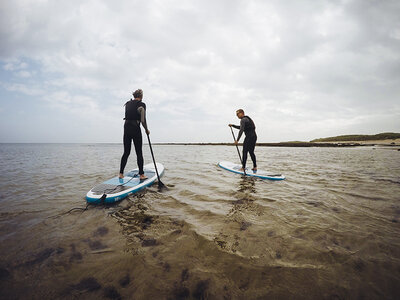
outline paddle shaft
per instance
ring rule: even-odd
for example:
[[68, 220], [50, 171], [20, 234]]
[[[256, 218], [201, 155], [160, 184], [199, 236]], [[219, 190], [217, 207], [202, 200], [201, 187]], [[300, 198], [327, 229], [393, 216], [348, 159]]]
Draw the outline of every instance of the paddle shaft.
[[[236, 147], [240, 160], [243, 170], [244, 174], [246, 175], [245, 169], [243, 163], [240, 153], [239, 149], [237, 144], [235, 143]], [[236, 139], [231, 125], [230, 127], [234, 141], [235, 142], [236, 142]]]
[[155, 160], [153, 152], [152, 147], [149, 136], [150, 135], [146, 133], [148, 140], [148, 142], [149, 144], [152, 157], [155, 168], [155, 169], [157, 176], [158, 180], [158, 184], [159, 186], [163, 186], [165, 185], [161, 182], [158, 171]]

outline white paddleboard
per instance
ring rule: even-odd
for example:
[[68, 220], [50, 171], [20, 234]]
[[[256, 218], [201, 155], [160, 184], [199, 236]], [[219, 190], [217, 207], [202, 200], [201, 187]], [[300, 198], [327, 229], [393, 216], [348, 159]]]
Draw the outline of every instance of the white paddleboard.
[[[138, 169], [135, 169], [127, 173], [123, 179], [119, 179], [118, 176], [112, 178], [94, 187], [87, 193], [86, 198], [87, 202], [96, 204], [104, 202], [105, 203], [113, 203], [121, 200], [128, 196], [137, 192], [148, 186], [152, 185], [157, 179], [157, 176], [153, 162], [144, 166], [144, 173], [148, 178], [141, 181], [139, 178]], [[164, 171], [164, 166], [160, 163], [156, 163], [158, 172], [160, 177], [161, 177]], [[104, 194], [106, 194], [106, 199], [101, 199]]]
[[274, 173], [261, 170], [254, 171], [246, 167], [246, 172], [241, 171], [242, 166], [240, 164], [236, 164], [228, 161], [223, 161], [218, 163], [218, 166], [222, 168], [231, 172], [248, 176], [256, 177], [264, 179], [275, 180], [284, 180], [285, 176], [281, 174], [276, 174]]

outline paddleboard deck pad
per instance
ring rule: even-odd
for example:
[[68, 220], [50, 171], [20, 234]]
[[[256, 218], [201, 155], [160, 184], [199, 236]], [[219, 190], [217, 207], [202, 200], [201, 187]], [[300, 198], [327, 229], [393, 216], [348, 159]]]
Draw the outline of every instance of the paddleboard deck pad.
[[276, 180], [284, 180], [285, 176], [281, 174], [277, 174], [261, 170], [254, 171], [246, 167], [246, 171], [245, 173], [239, 169], [243, 168], [242, 167], [241, 165], [226, 161], [218, 162], [218, 166], [222, 168], [231, 172], [243, 175], [261, 178], [263, 179]]
[[[88, 192], [86, 196], [86, 200], [88, 203], [99, 204], [103, 202], [108, 204], [120, 201], [128, 196], [137, 192], [153, 184], [157, 179], [157, 175], [155, 169], [154, 164], [148, 164], [144, 166], [144, 175], [149, 178], [144, 180], [140, 180], [139, 170], [135, 169], [127, 173], [123, 179], [121, 179], [117, 176], [110, 179], [94, 187]], [[157, 163], [157, 168], [160, 178], [164, 171], [164, 167], [161, 163]], [[101, 199], [104, 194], [106, 194], [106, 199]]]

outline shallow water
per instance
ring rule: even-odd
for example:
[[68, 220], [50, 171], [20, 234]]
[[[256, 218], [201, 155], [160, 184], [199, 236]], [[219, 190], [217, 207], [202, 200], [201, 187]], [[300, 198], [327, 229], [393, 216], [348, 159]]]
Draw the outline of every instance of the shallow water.
[[[242, 177], [217, 167], [218, 160], [238, 161], [236, 149], [230, 146], [197, 146], [153, 145], [155, 156], [166, 168], [162, 181], [169, 189], [159, 192], [156, 185], [113, 206], [103, 207], [89, 206], [87, 211], [69, 209], [86, 206], [84, 196], [91, 187], [117, 174], [123, 145], [113, 144], [0, 144], [0, 294], [5, 299], [77, 299], [121, 298], [128, 299], [305, 299], [399, 299], [400, 270], [400, 153], [397, 149], [381, 147], [340, 148], [282, 148], [256, 147], [259, 168], [282, 173], [288, 178], [280, 182]], [[128, 161], [127, 170], [136, 168], [134, 153]], [[145, 164], [152, 161], [145, 144]]]

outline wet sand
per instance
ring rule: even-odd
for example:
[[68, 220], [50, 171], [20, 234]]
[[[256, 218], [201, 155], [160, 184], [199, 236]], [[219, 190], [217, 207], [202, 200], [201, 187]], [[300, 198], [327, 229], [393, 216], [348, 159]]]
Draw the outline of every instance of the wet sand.
[[[384, 261], [367, 261], [357, 256], [358, 249], [351, 249], [349, 241], [320, 232], [317, 239], [311, 242], [307, 230], [297, 229], [297, 242], [289, 241], [287, 236], [277, 228], [273, 229], [263, 228], [245, 220], [243, 212], [252, 211], [256, 214], [266, 213], [253, 200], [239, 199], [235, 202], [220, 231], [212, 240], [196, 233], [185, 221], [158, 215], [145, 200], [146, 193], [127, 201], [125, 208], [97, 209], [91, 214], [95, 221], [81, 223], [88, 233], [78, 241], [67, 234], [40, 246], [46, 248], [36, 253], [27, 253], [15, 264], [3, 265], [1, 289], [3, 299], [271, 299], [338, 299], [379, 298], [379, 291], [365, 289], [365, 283], [373, 279], [377, 285], [375, 273], [376, 267], [387, 268], [394, 274], [399, 272], [396, 266], [386, 266]], [[62, 219], [48, 220], [39, 226], [68, 226], [69, 222], [80, 222], [78, 212]], [[396, 279], [388, 287], [395, 296], [396, 292]], [[356, 280], [352, 279], [354, 271], [360, 277]], [[313, 243], [309, 249], [304, 243]]]

